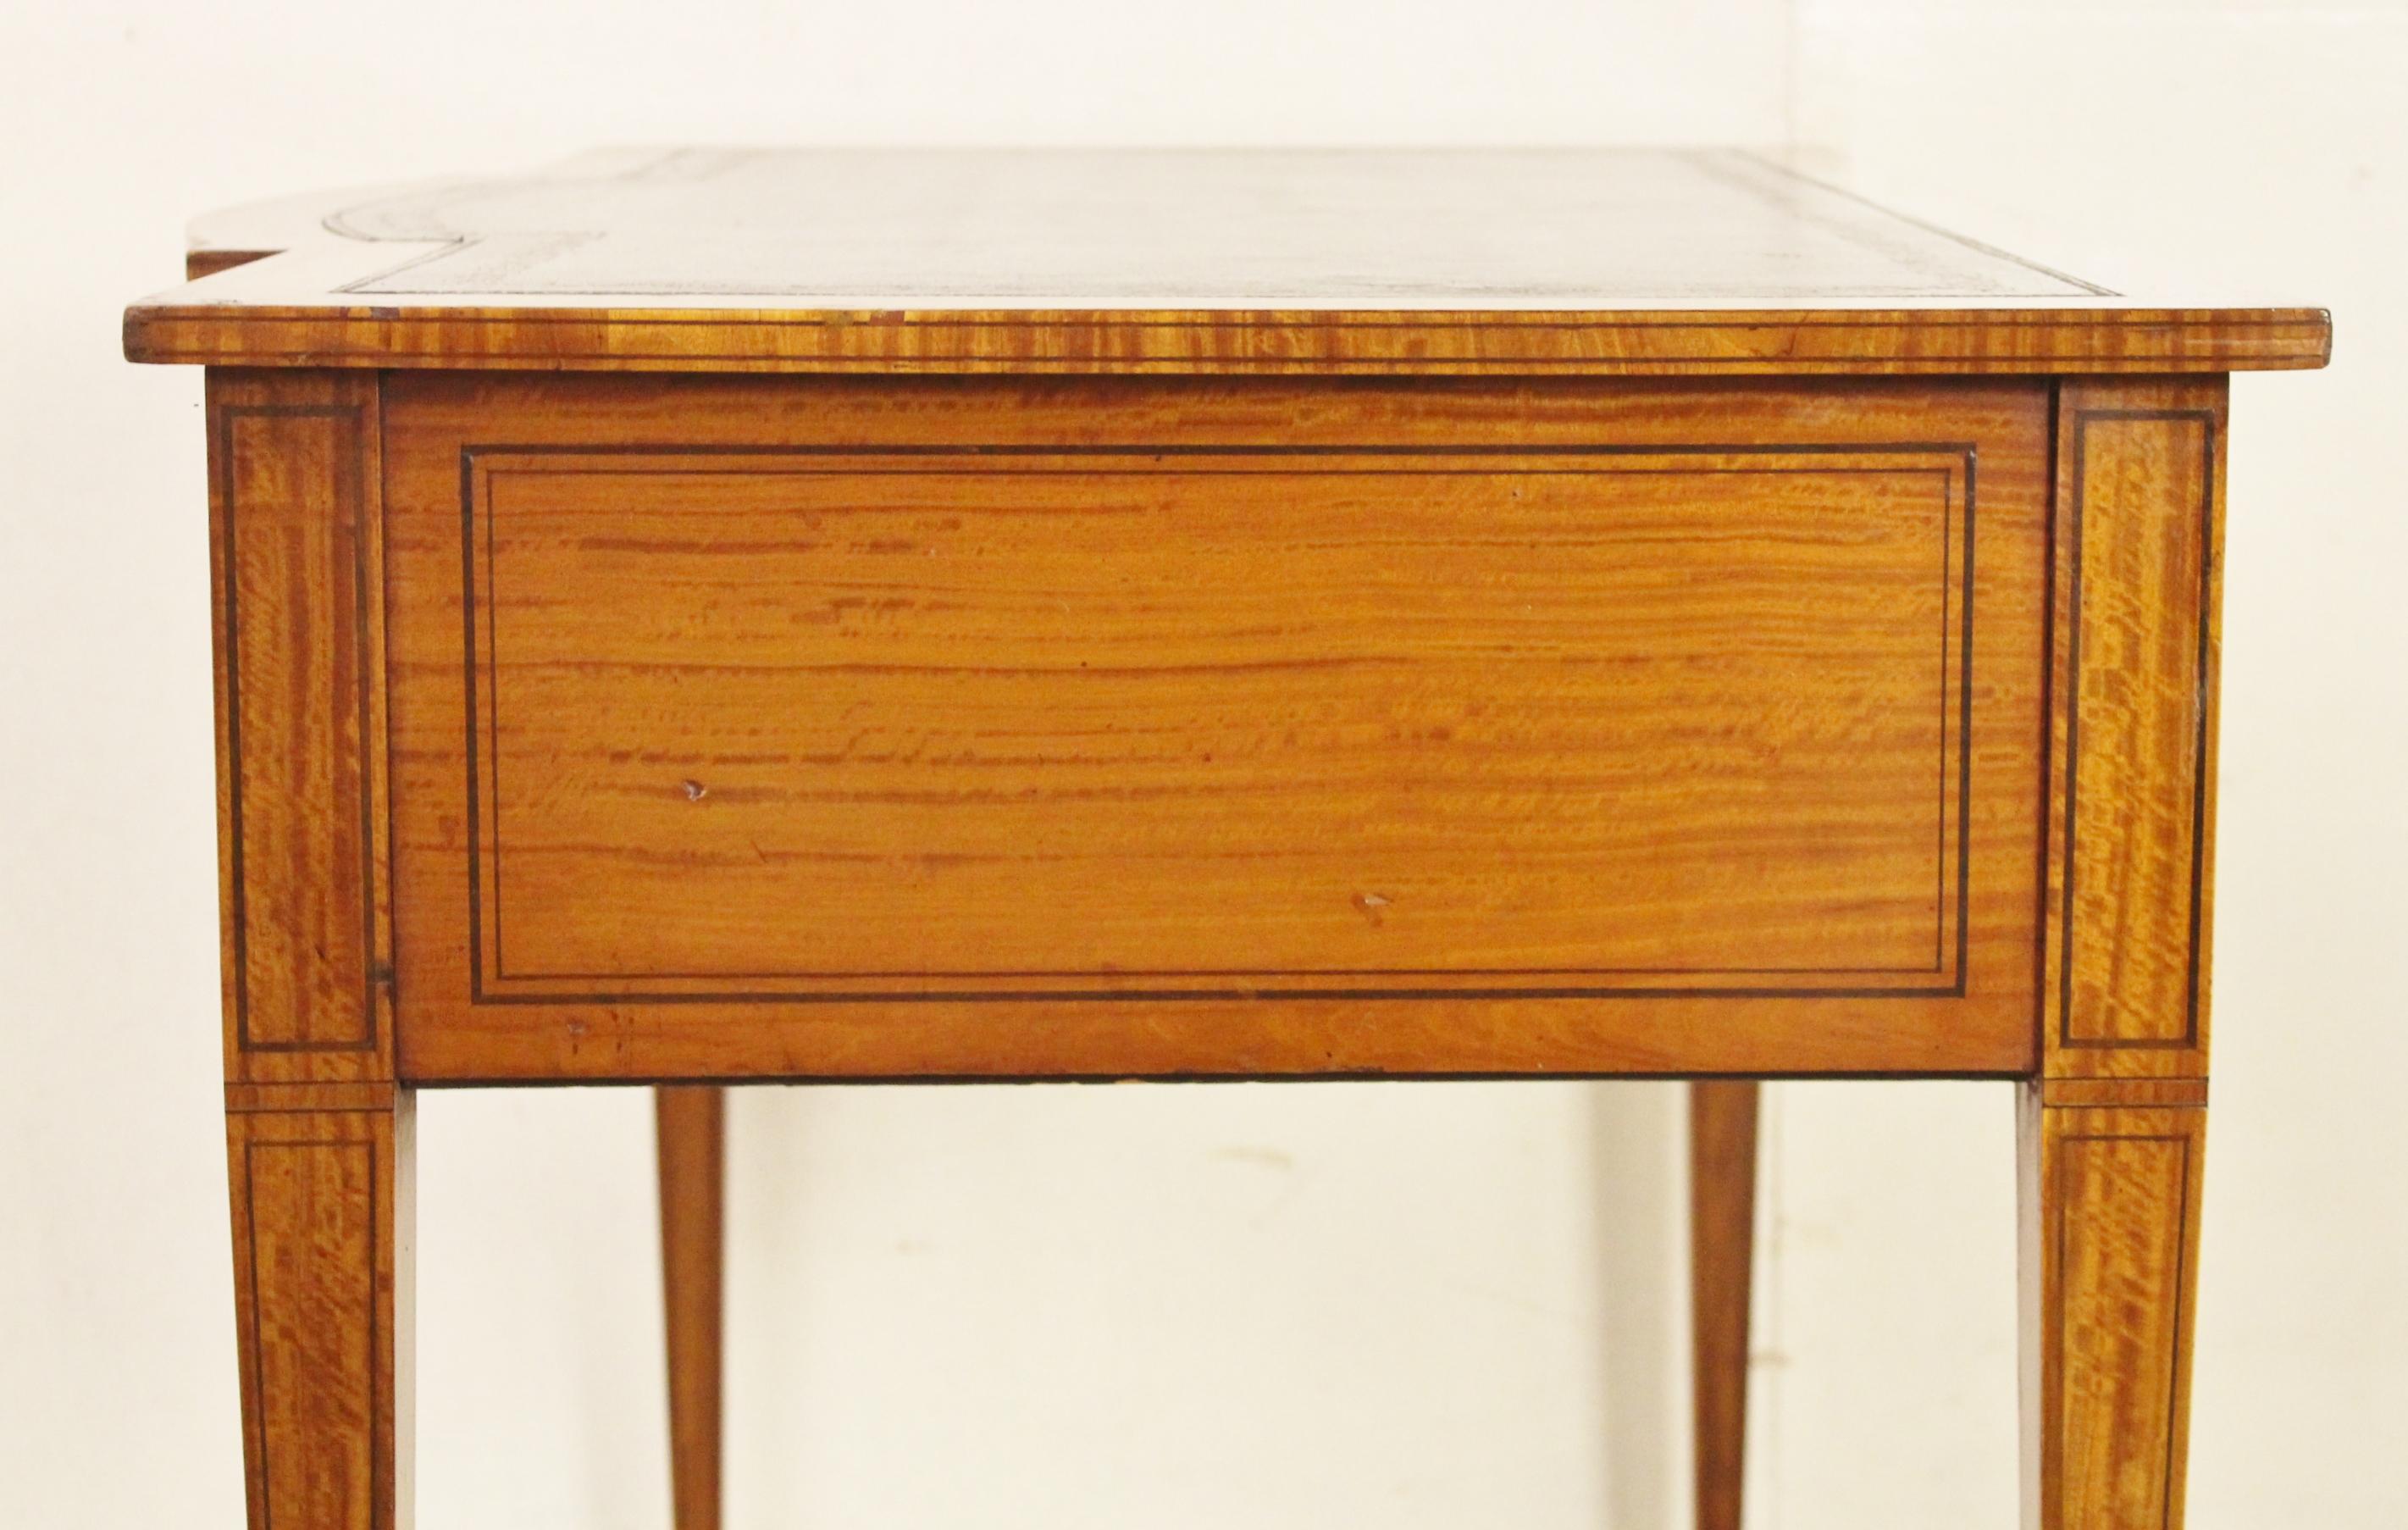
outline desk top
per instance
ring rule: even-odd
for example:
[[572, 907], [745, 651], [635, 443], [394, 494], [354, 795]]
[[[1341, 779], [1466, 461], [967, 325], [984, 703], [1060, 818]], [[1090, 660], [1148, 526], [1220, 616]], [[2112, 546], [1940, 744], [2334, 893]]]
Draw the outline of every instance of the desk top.
[[306, 196], [211, 216], [193, 229], [194, 281], [127, 310], [124, 346], [133, 360], [242, 365], [791, 371], [1741, 374], [2202, 371], [2322, 366], [2329, 352], [2329, 317], [2315, 308], [2207, 308], [2130, 297], [1893, 212], [1748, 153], [1693, 150], [1347, 151], [914, 151], [676, 148], [599, 152], [531, 175]]

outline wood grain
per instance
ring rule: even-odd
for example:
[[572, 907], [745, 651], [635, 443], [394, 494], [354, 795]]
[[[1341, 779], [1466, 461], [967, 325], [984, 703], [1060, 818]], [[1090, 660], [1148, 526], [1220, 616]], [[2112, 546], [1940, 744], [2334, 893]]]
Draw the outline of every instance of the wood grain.
[[725, 1090], [706, 1085], [655, 1089], [656, 1138], [662, 1235], [674, 1530], [719, 1530], [722, 1506], [722, 1422]]
[[2050, 1075], [2204, 1075], [2207, 1057], [2208, 947], [2212, 932], [2213, 807], [2225, 398], [2223, 383], [2080, 383], [2066, 386], [2059, 406], [2057, 607], [2047, 933], [2048, 1068]]
[[1304, 377], [1727, 377], [2036, 376], [2072, 373], [2202, 373], [2323, 368], [2330, 358], [2330, 319], [2322, 310], [2149, 307], [2110, 310], [1856, 310], [1815, 314], [1779, 310], [1492, 312], [1386, 310], [1225, 312], [1196, 310], [756, 312], [738, 315], [650, 306], [396, 314], [389, 305], [215, 307], [168, 296], [128, 310], [123, 345], [130, 361], [269, 368], [305, 357], [311, 366], [515, 372], [552, 370], [847, 375], [1057, 374]]
[[2042, 1530], [2178, 1530], [2183, 1522], [2191, 1342], [2206, 1110], [2202, 1107], [2042, 1106], [2037, 1089], [2027, 1089], [2024, 1110], [2024, 1190], [2027, 1261], [2027, 1522]]
[[2030, 1060], [2042, 563], [2041, 390], [1283, 388], [1257, 385], [523, 382], [395, 378], [388, 423], [404, 1045], [411, 1077], [1893, 1069], [2008, 1073]]
[[1753, 1079], [1695, 1082], [1688, 1090], [1696, 1530], [1741, 1530], [1742, 1523], [1758, 1123], [1760, 1086]]
[[406, 1488], [409, 1219], [408, 1094], [389, 1090], [385, 1107], [355, 1110], [230, 1113], [227, 1117], [249, 1512], [252, 1530], [404, 1530], [409, 1522]]
[[1772, 454], [1182, 453], [1168, 446], [1067, 455], [478, 453], [472, 474], [481, 994], [772, 997], [1128, 989], [1466, 987], [1934, 991], [1955, 987], [1966, 453], [1941, 444], [1918, 451]]
[[302, 198], [209, 220], [196, 231], [202, 252], [284, 252], [135, 305], [126, 314], [125, 352], [136, 360], [222, 365], [731, 371], [1646, 376], [2205, 371], [2324, 365], [2330, 325], [2322, 310], [2128, 298], [1856, 198], [1746, 153], [1713, 150], [1242, 152], [888, 152], [672, 149], [601, 152], [535, 175]]
[[377, 1080], [393, 1077], [387, 984], [390, 941], [385, 844], [380, 516], [377, 390], [373, 377], [299, 373], [211, 374], [208, 391], [218, 715], [221, 872], [227, 1079], [245, 1082]]

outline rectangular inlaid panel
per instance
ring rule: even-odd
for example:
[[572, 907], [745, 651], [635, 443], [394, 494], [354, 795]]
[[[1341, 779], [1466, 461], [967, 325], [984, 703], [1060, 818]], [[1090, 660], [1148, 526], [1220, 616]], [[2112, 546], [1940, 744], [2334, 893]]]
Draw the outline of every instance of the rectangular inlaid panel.
[[[1926, 1047], [2029, 1055], [2029, 1009], [2010, 1034], [2004, 996], [2031, 990], [2030, 945], [2003, 961], [2000, 936], [2029, 922], [2034, 778], [2005, 782], [2016, 751], [2037, 775], [2038, 536], [2028, 438], [2000, 441], [2010, 555], [1984, 578], [1991, 444], [1964, 430], [1845, 428], [1736, 396], [1784, 427], [1766, 439], [1686, 439], [1624, 405], [1581, 440], [1528, 422], [1445, 433], [1443, 402], [1331, 395], [1317, 441], [1257, 423], [1240, 439], [1196, 439], [1240, 394], [1124, 390], [1125, 440], [1043, 440], [1044, 417], [971, 406], [995, 390], [763, 390], [788, 439], [609, 439], [608, 420], [476, 422], [485, 440], [405, 429], [395, 545], [416, 640], [398, 672], [408, 771], [454, 804], [401, 849], [446, 902], [404, 902], [403, 919], [457, 918], [439, 946], [405, 929], [404, 995], [442, 994], [453, 973], [409, 971], [413, 951], [453, 960], [467, 1011], [609, 1018], [714, 1010], [794, 1042], [846, 1010], [896, 1042], [940, 1018], [987, 1035], [1000, 1065], [1080, 1007], [1141, 1043], [1256, 1005], [1267, 1026], [1322, 1011], [1359, 1035], [1325, 1063], [1507, 1001], [1584, 1016], [1601, 1004], [1701, 1005], [1822, 1004], [1839, 1036], [1882, 1005], [1923, 1004]], [[1968, 730], [1997, 729], [1994, 770], [1977, 772]], [[1514, 1045], [1567, 1046], [1537, 1025]]]
[[2214, 551], [2217, 544], [2221, 388], [2206, 384], [2082, 384], [2068, 386], [2061, 418], [2060, 638], [2057, 768], [2063, 772], [2052, 840], [2052, 1042], [2058, 1073], [2157, 1071], [2203, 1074], [2214, 686]]
[[229, 1076], [267, 1080], [380, 1075], [380, 816], [376, 781], [381, 772], [374, 380], [303, 375], [218, 374], [211, 376], [209, 413], [218, 628], [222, 873]]
[[1967, 454], [1943, 450], [1540, 454], [1195, 452], [1163, 449], [1065, 455], [478, 454], [470, 479], [481, 991], [609, 995], [1013, 992], [1031, 986], [1512, 986], [1953, 992], [1959, 969]]

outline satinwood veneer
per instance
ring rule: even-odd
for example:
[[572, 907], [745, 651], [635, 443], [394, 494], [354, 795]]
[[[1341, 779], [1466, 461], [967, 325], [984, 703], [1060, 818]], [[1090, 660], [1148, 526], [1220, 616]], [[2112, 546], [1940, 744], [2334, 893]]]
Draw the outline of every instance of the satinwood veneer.
[[216, 630], [227, 1108], [250, 1507], [255, 1530], [408, 1523], [411, 1090], [462, 1084], [657, 1083], [678, 1523], [717, 1524], [723, 1084], [752, 1079], [1691, 1076], [1700, 1526], [1738, 1526], [1758, 1076], [2015, 1079], [2025, 1116], [2026, 1521], [2045, 1530], [2172, 1530], [2180, 1521], [2206, 1082], [2226, 374], [2325, 362], [2322, 311], [2135, 299], [1898, 216], [1754, 156], [1699, 152], [940, 153], [673, 150], [600, 153], [542, 174], [295, 199], [203, 221], [185, 285], [127, 310], [129, 356], [206, 365]]

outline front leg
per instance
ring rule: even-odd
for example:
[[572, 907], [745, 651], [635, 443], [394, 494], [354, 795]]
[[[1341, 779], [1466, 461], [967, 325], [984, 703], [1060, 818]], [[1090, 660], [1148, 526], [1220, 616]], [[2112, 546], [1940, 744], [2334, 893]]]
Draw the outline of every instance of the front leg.
[[212, 371], [208, 386], [217, 695], [225, 1101], [249, 1518], [253, 1530], [407, 1530], [409, 1522], [408, 1414], [411, 1095], [397, 1075], [393, 1008], [383, 688], [379, 382], [373, 374]]
[[2191, 1335], [2206, 1116], [2218, 603], [2226, 393], [2223, 381], [2102, 379], [2063, 383], [2058, 401], [2049, 820], [2039, 1076], [2025, 1087], [2021, 1155], [2027, 1530], [2178, 1530], [2183, 1519]]

